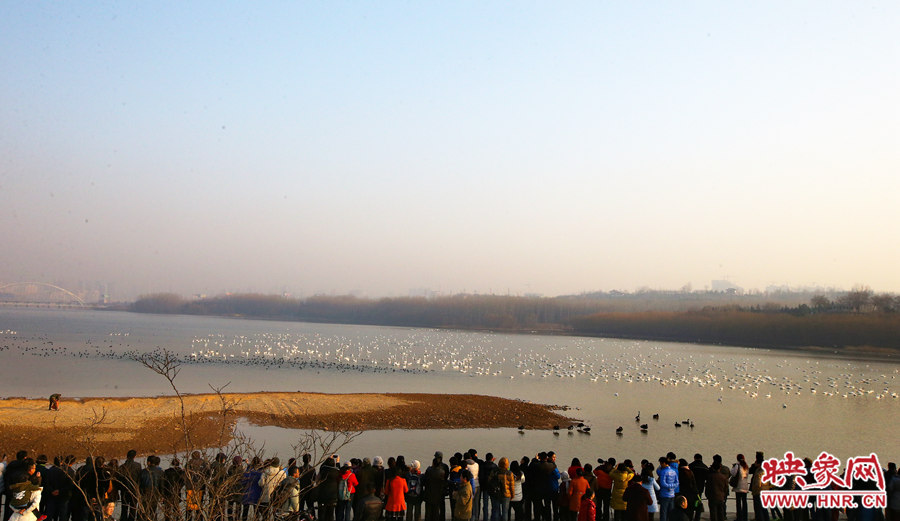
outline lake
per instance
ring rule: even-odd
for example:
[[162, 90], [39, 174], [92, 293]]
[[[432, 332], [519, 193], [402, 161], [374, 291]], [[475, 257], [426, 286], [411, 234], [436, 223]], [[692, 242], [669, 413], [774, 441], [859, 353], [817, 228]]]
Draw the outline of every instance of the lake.
[[[572, 407], [565, 413], [592, 427], [592, 435], [499, 429], [412, 431], [367, 431], [342, 450], [344, 458], [401, 454], [428, 464], [435, 449], [448, 454], [473, 448], [515, 458], [553, 449], [566, 466], [573, 456], [587, 462], [608, 457], [655, 460], [670, 450], [687, 459], [699, 451], [708, 463], [717, 452], [729, 463], [739, 451], [751, 459], [757, 449], [778, 457], [788, 450], [813, 459], [823, 450], [842, 458], [877, 452], [883, 464], [898, 459], [897, 425], [900, 418], [900, 363], [864, 358], [849, 359], [802, 352], [629, 340], [251, 320], [228, 318], [0, 307], [0, 396], [44, 397], [55, 391], [67, 396], [134, 396], [171, 394], [167, 382], [133, 360], [133, 355], [164, 348], [178, 354], [184, 364], [176, 382], [182, 392], [210, 392], [210, 385], [226, 387], [229, 392], [279, 391], [475, 393]], [[299, 434], [293, 430], [242, 425], [243, 432], [285, 457]], [[640, 433], [639, 423], [649, 423], [648, 433]]]

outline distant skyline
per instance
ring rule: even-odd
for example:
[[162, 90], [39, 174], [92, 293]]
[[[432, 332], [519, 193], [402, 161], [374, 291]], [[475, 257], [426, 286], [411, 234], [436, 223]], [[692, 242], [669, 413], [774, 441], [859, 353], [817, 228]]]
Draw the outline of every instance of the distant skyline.
[[43, 3], [12, 0], [0, 4], [0, 282], [107, 283], [116, 299], [167, 291], [183, 294], [237, 292], [401, 296], [418, 287], [434, 291], [557, 295], [599, 290], [702, 288], [722, 278], [748, 289], [775, 285], [850, 288], [863, 284], [877, 291], [899, 292], [900, 152], [900, 4], [895, 2], [629, 3], [363, 3], [263, 2]]

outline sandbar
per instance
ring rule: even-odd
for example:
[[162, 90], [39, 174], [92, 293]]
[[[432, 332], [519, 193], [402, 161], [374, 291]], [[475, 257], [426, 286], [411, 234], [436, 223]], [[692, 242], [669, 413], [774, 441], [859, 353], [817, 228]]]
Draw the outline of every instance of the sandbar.
[[200, 448], [223, 446], [231, 440], [232, 428], [237, 420], [244, 419], [255, 425], [328, 431], [355, 431], [398, 429], [437, 429], [504, 428], [550, 429], [558, 424], [564, 428], [576, 421], [560, 413], [568, 407], [542, 404], [483, 395], [377, 393], [331, 394], [300, 392], [262, 392], [258, 393], [197, 394], [183, 395], [185, 415], [181, 415], [181, 401], [175, 396], [106, 398], [62, 398], [59, 411], [48, 411], [48, 400], [14, 398], [0, 399], [0, 451], [11, 455], [20, 449], [49, 456], [73, 454], [79, 457], [92, 453], [119, 457], [132, 448], [143, 454], [168, 454], [181, 451], [185, 446], [185, 426], [189, 435], [191, 447]]

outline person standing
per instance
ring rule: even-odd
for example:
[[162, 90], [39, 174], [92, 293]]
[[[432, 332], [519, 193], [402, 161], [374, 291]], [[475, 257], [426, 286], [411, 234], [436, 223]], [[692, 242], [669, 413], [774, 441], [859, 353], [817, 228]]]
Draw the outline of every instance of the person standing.
[[473, 476], [471, 472], [467, 469], [463, 469], [460, 473], [460, 485], [454, 493], [453, 521], [468, 521], [472, 518], [473, 504], [473, 495], [471, 483]]
[[743, 454], [738, 454], [735, 462], [731, 470], [731, 478], [729, 483], [735, 495], [736, 511], [736, 521], [748, 521], [748, 512], [747, 495], [749, 491], [749, 467], [745, 459]]
[[634, 478], [635, 474], [633, 470], [624, 462], [618, 464], [615, 470], [611, 472], [610, 476], [613, 482], [610, 501], [615, 521], [624, 521], [626, 514], [626, 503], [624, 499], [624, 493], [628, 486], [630, 481]]
[[161, 484], [160, 497], [162, 503], [163, 513], [165, 521], [180, 521], [182, 517], [181, 514], [181, 498], [185, 483], [185, 474], [181, 466], [178, 458], [173, 458], [170, 463], [170, 466], [164, 471]]
[[709, 470], [707, 466], [703, 461], [701, 454], [698, 453], [694, 455], [694, 460], [688, 465], [693, 473], [697, 489], [698, 499], [699, 499], [697, 508], [694, 511], [694, 521], [700, 521], [700, 518], [703, 511], [702, 500], [704, 496]]
[[[268, 521], [277, 507], [275, 503], [277, 500], [275, 491], [279, 484], [286, 478], [286, 474], [280, 467], [280, 462], [279, 458], [275, 457], [268, 461], [268, 463], [262, 471], [258, 483], [262, 492], [259, 497], [259, 514], [256, 518], [263, 521]], [[334, 521], [332, 517], [329, 521]]]
[[671, 467], [668, 457], [662, 457], [658, 459], [660, 465], [656, 472], [659, 478], [660, 493], [659, 502], [660, 521], [668, 521], [668, 517], [673, 508], [673, 502], [679, 486], [677, 469]]
[[298, 466], [289, 466], [287, 472], [287, 476], [280, 487], [284, 492], [284, 502], [279, 506], [279, 510], [290, 513], [297, 513], [300, 509], [300, 494], [299, 481], [300, 471]]
[[341, 479], [338, 489], [338, 500], [336, 517], [337, 521], [350, 521], [353, 501], [358, 485], [358, 481], [350, 465], [345, 463], [340, 469], [341, 475]]
[[441, 460], [435, 456], [430, 467], [426, 471], [423, 480], [423, 497], [425, 504], [425, 521], [444, 521], [440, 519], [440, 506], [444, 501], [444, 493], [446, 485], [447, 477], [441, 465]]
[[227, 514], [229, 521], [235, 521], [239, 515], [241, 508], [241, 499], [243, 494], [242, 481], [242, 477], [244, 472], [243, 459], [240, 455], [236, 455], [232, 457], [232, 462], [228, 469], [225, 491], [227, 498]]
[[761, 464], [762, 459], [750, 467], [751, 478], [750, 489], [753, 496], [754, 521], [769, 521], [769, 517], [768, 510], [762, 505], [761, 494], [762, 490], [767, 490], [772, 486], [768, 483], [763, 483], [762, 478], [765, 472]]
[[647, 490], [652, 502], [647, 508], [648, 516], [649, 521], [654, 521], [654, 516], [659, 510], [657, 498], [657, 495], [660, 489], [659, 485], [653, 477], [654, 466], [648, 462], [646, 466], [642, 469], [641, 476], [641, 485]]
[[689, 516], [688, 521], [693, 521], [695, 507], [699, 502], [696, 483], [693, 473], [690, 469], [685, 459], [678, 459], [678, 466], [679, 493], [687, 499], [687, 506], [686, 511]]
[[503, 456], [499, 461], [498, 467], [496, 471], [496, 477], [498, 484], [495, 501], [492, 506], [491, 521], [507, 521], [508, 517], [510, 502], [514, 492], [515, 484], [515, 479], [509, 469], [509, 459]]
[[259, 518], [259, 512], [258, 512], [262, 489], [258, 483], [262, 475], [261, 462], [259, 456], [254, 456], [242, 476], [242, 490], [243, 490], [241, 514], [241, 521], [247, 521], [250, 507], [253, 506], [255, 510], [254, 517]]
[[405, 497], [409, 489], [405, 478], [400, 475], [394, 470], [390, 470], [386, 478], [385, 493], [386, 497], [385, 508], [385, 518], [389, 521], [405, 521], [407, 507]]
[[706, 485], [706, 492], [710, 514], [710, 521], [725, 521], [725, 515], [724, 505], [728, 492], [729, 471], [722, 464], [722, 458], [717, 453], [713, 458], [713, 462], [709, 469]]
[[[491, 480], [492, 476], [496, 476], [498, 467], [494, 461], [494, 455], [490, 452], [486, 454], [485, 459], [479, 466], [479, 480], [481, 491], [481, 507], [482, 521], [491, 521], [492, 503], [496, 496], [499, 483], [495, 480]], [[478, 508], [479, 504], [474, 506]]]
[[610, 504], [612, 484], [610, 473], [615, 467], [615, 459], [611, 458], [608, 460], [598, 459], [598, 467], [594, 470], [595, 480], [595, 489], [596, 497], [595, 501], [597, 505], [596, 512], [597, 514], [596, 521], [609, 521], [610, 515]]
[[900, 473], [894, 472], [891, 476], [886, 486], [887, 498], [887, 507], [886, 511], [889, 515], [890, 521], [900, 521]]
[[[525, 503], [524, 499], [525, 495], [525, 476], [518, 461], [513, 461], [510, 465], [510, 471], [514, 480], [514, 488], [512, 497], [510, 499], [510, 511], [515, 513], [515, 521], [525, 521], [526, 519], [523, 506]], [[511, 521], [511, 514], [508, 516]]]
[[421, 464], [418, 460], [414, 460], [411, 465], [405, 477], [408, 489], [406, 498], [407, 506], [407, 512], [406, 521], [421, 521], [422, 485]]
[[46, 455], [40, 455], [37, 461], [44, 461], [39, 467], [39, 471], [42, 476], [42, 484], [43, 486], [41, 511], [46, 515], [48, 520], [53, 521], [59, 521], [62, 512], [67, 511], [62, 504], [67, 501], [65, 488], [66, 489], [68, 478], [63, 469], [60, 468], [60, 458], [56, 457], [53, 464], [48, 464]]
[[588, 488], [581, 500], [581, 504], [579, 508], [578, 516], [576, 521], [596, 521], [596, 505], [594, 501], [594, 494], [591, 488]]
[[649, 492], [642, 484], [644, 476], [639, 474], [632, 478], [623, 494], [622, 500], [626, 503], [625, 516], [625, 521], [649, 521], [649, 515], [648, 508], [653, 502]]
[[142, 516], [144, 521], [155, 521], [157, 517], [158, 508], [160, 500], [164, 477], [164, 473], [159, 466], [161, 459], [155, 455], [149, 455], [146, 460], [146, 468], [142, 469], [140, 476], [139, 488], [142, 505], [141, 510]]
[[132, 449], [127, 452], [125, 461], [120, 465], [118, 473], [118, 480], [120, 485], [121, 505], [122, 505], [120, 521], [135, 521], [137, 509], [137, 496], [142, 468], [141, 464], [134, 460], [137, 454], [136, 450]]
[[341, 479], [341, 473], [335, 462], [332, 458], [327, 458], [319, 468], [318, 476], [317, 497], [319, 509], [319, 521], [334, 521], [338, 499], [338, 490]]
[[589, 489], [589, 484], [587, 480], [584, 476], [584, 470], [582, 467], [573, 465], [574, 476], [570, 476], [571, 478], [567, 490], [568, 499], [567, 504], [567, 519], [574, 521], [578, 519], [583, 496]]
[[478, 458], [476, 449], [470, 449], [468, 452], [468, 459], [465, 460], [466, 464], [466, 468], [471, 474], [470, 486], [472, 490], [472, 508], [471, 521], [477, 521], [480, 517], [480, 507], [479, 509], [481, 494], [479, 478], [480, 464], [484, 463]]
[[201, 456], [200, 451], [193, 451], [190, 458], [185, 467], [185, 499], [188, 521], [198, 521], [202, 518], [201, 511], [204, 495], [206, 491], [207, 480], [209, 479], [209, 467], [207, 463]]

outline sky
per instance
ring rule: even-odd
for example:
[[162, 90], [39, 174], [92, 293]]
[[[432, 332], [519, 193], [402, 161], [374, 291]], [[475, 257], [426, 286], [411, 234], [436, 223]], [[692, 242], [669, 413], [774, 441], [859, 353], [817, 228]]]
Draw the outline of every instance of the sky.
[[598, 290], [706, 288], [713, 279], [727, 279], [745, 288], [866, 285], [877, 291], [900, 292], [900, 37], [900, 3], [894, 1], [632, 2], [605, 1], [571, 2], [42, 2], [0, 1], [0, 284], [37, 280], [72, 287], [102, 283], [117, 300], [158, 292], [219, 294], [225, 292], [402, 296], [419, 287], [443, 293], [568, 294]]

